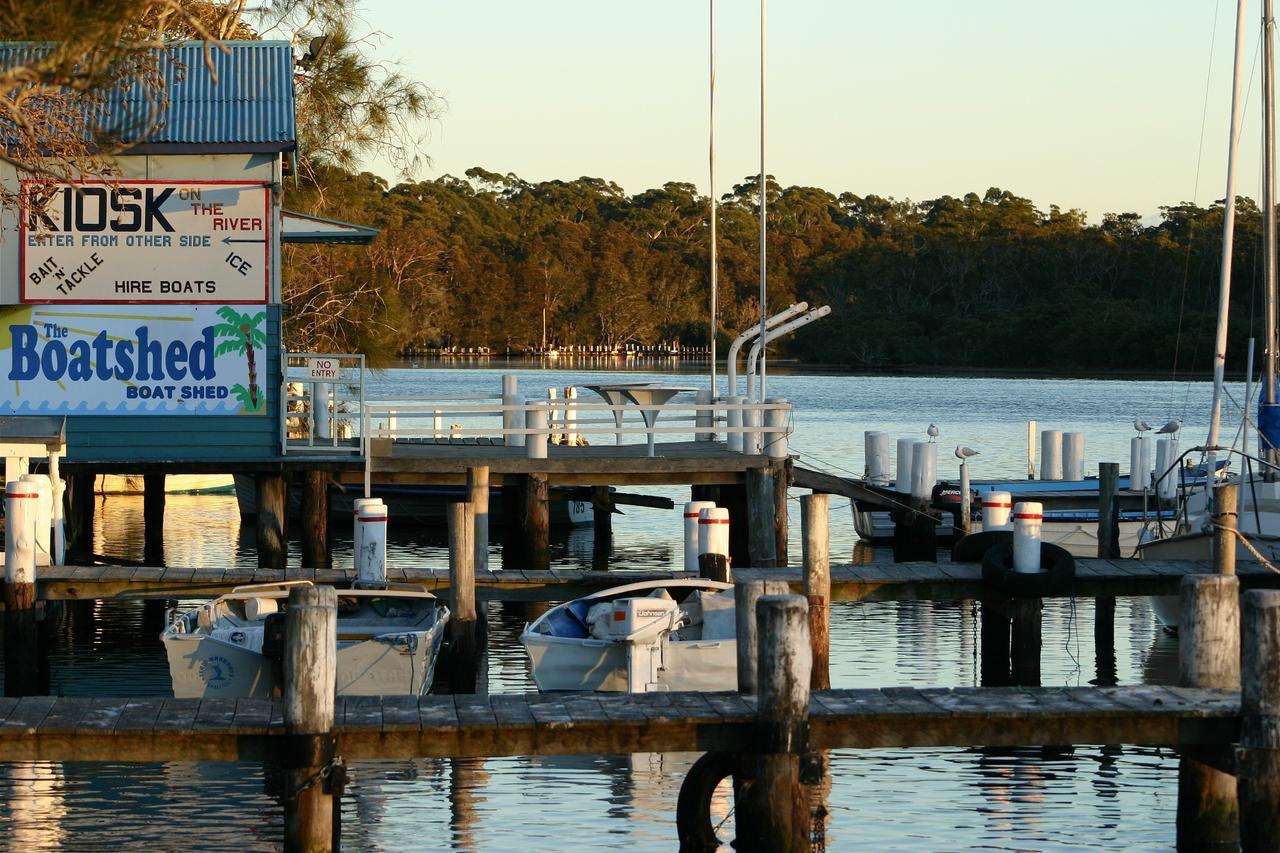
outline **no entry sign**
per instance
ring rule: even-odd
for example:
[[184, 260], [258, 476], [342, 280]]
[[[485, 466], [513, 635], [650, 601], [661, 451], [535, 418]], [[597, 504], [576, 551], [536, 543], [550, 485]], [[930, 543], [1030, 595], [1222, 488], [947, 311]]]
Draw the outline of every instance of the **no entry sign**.
[[269, 188], [260, 183], [140, 181], [43, 185], [29, 180], [23, 184], [23, 208], [20, 227], [22, 302], [33, 303], [264, 303], [270, 295], [271, 204]]

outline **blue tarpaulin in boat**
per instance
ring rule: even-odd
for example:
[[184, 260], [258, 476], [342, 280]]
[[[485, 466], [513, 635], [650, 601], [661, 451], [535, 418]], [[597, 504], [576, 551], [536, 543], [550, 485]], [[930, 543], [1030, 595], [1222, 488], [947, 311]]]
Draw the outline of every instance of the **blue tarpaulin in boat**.
[[[1260, 396], [1258, 411], [1258, 430], [1260, 437], [1260, 450], [1264, 451], [1271, 448], [1280, 447], [1280, 403], [1268, 405], [1264, 394]], [[1276, 399], [1280, 400], [1280, 393], [1276, 393]]]

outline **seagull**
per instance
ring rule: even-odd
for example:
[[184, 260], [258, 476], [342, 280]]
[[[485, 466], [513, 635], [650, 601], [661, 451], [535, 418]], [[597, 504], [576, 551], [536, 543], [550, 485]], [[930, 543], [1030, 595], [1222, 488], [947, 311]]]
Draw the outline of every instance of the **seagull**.
[[1145, 432], [1150, 430], [1151, 428], [1142, 418], [1135, 418], [1133, 424], [1134, 428], [1140, 435]]
[[940, 430], [936, 425], [931, 423], [927, 428], [926, 432], [930, 439], [930, 443], [933, 443], [940, 434]]
[[955, 449], [955, 456], [963, 462], [972, 457], [980, 455], [980, 452], [966, 446], [957, 445]]
[[1157, 429], [1156, 434], [1176, 434], [1180, 429], [1182, 424], [1181, 419], [1173, 418], [1158, 430]]

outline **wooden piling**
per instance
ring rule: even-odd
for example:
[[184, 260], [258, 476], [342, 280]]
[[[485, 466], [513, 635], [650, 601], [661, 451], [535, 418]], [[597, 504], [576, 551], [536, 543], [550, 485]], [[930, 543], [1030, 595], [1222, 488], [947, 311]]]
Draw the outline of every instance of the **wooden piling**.
[[735, 607], [738, 689], [742, 693], [755, 694], [757, 686], [757, 641], [756, 602], [764, 595], [785, 595], [789, 590], [788, 583], [778, 580], [753, 580], [735, 582]]
[[[1239, 582], [1235, 576], [1188, 576], [1181, 581], [1179, 625], [1179, 684], [1184, 687], [1239, 688], [1240, 682]], [[1217, 847], [1235, 849], [1239, 833], [1236, 779], [1230, 775], [1185, 755], [1180, 759], [1177, 813], [1177, 843], [1179, 849], [1199, 850]]]
[[256, 520], [258, 564], [260, 568], [284, 570], [287, 564], [287, 543], [285, 530], [287, 502], [287, 489], [285, 477], [278, 473], [259, 473], [255, 476], [256, 484]]
[[726, 583], [732, 583], [732, 573], [728, 557], [722, 554], [714, 553], [699, 554], [699, 576], [709, 580]]
[[549, 571], [549, 487], [547, 473], [532, 473], [525, 475], [524, 506], [524, 546], [527, 568], [534, 571]]
[[87, 561], [93, 552], [95, 493], [95, 475], [90, 472], [77, 472], [69, 475], [67, 492], [68, 544], [68, 552], [74, 558]]
[[909, 507], [892, 511], [895, 522], [893, 545], [893, 558], [895, 562], [937, 562], [937, 525], [929, 498], [909, 498]]
[[1096, 676], [1093, 683], [1099, 686], [1115, 686], [1118, 682], [1117, 665], [1114, 636], [1116, 601], [1115, 596], [1099, 596], [1095, 601], [1094, 635]]
[[777, 539], [775, 529], [775, 478], [771, 468], [753, 468], [746, 471], [747, 489], [747, 505], [748, 565], [757, 568], [773, 567], [777, 565]]
[[524, 512], [526, 479], [522, 475], [514, 474], [503, 475], [501, 496], [504, 524], [502, 528], [503, 551], [502, 555], [503, 567], [509, 569], [522, 569], [527, 559], [524, 553], [525, 539], [524, 531], [525, 521]]
[[331, 568], [332, 564], [329, 535], [329, 519], [330, 509], [328, 473], [322, 470], [309, 470], [305, 474], [302, 502], [302, 521], [301, 552], [302, 566], [308, 568]]
[[793, 466], [790, 459], [775, 462], [771, 467], [774, 479], [774, 510], [775, 566], [786, 568], [789, 564], [789, 488], [791, 483]]
[[755, 610], [760, 633], [757, 663], [759, 690], [757, 717], [759, 728], [758, 753], [745, 756], [735, 780], [736, 849], [746, 851], [808, 851], [810, 847], [810, 817], [807, 792], [800, 783], [800, 754], [806, 750], [811, 668], [807, 602], [800, 596], [768, 595], [759, 599]]
[[448, 510], [450, 591], [451, 595], [450, 608], [451, 614], [448, 628], [450, 639], [449, 681], [451, 693], [476, 693], [476, 676], [478, 669], [479, 650], [475, 590], [474, 508], [468, 503], [449, 503]]
[[1099, 462], [1099, 488], [1097, 546], [1097, 557], [1104, 559], [1112, 559], [1119, 558], [1118, 495], [1119, 463]]
[[608, 486], [594, 486], [592, 490], [593, 524], [593, 569], [597, 571], [608, 571], [612, 552], [612, 526], [613, 506]]
[[1011, 613], [1012, 604], [1010, 600], [1001, 598], [983, 598], [980, 602], [980, 684], [985, 687], [1007, 686], [1013, 683], [1010, 669]]
[[487, 465], [467, 467], [467, 501], [473, 509], [474, 519], [473, 537], [474, 541], [474, 567], [476, 571], [483, 572], [488, 571], [490, 517], [489, 512], [490, 484], [490, 469]]
[[1012, 608], [1010, 645], [1010, 669], [1013, 685], [1039, 687], [1041, 682], [1042, 622], [1043, 600], [1036, 598], [1013, 599]]
[[1232, 576], [1236, 575], [1236, 535], [1238, 519], [1238, 487], [1234, 484], [1221, 484], [1214, 491], [1214, 502], [1212, 519], [1214, 527], [1213, 554], [1215, 572], [1221, 575]]
[[289, 742], [285, 762], [288, 789], [285, 801], [285, 850], [328, 851], [334, 849], [334, 804], [329, 781], [335, 769], [334, 740], [336, 677], [336, 590], [326, 586], [298, 586], [291, 588], [286, 613], [286, 637], [284, 665], [283, 715]]
[[1280, 590], [1253, 590], [1244, 593], [1241, 611], [1242, 632], [1241, 663], [1241, 727], [1239, 766], [1239, 809], [1241, 849], [1247, 852], [1275, 850], [1280, 836]]
[[40, 673], [36, 616], [36, 516], [37, 494], [35, 488], [25, 481], [14, 480], [7, 483], [5, 490], [5, 548], [4, 629], [5, 667], [4, 690], [6, 696], [34, 695], [39, 692]]
[[166, 475], [162, 473], [148, 473], [143, 475], [144, 491], [144, 562], [149, 566], [164, 566], [164, 521], [166, 497], [165, 493]]
[[829, 626], [831, 593], [829, 547], [829, 495], [816, 493], [801, 497], [801, 514], [803, 543], [804, 591], [809, 607], [809, 630], [812, 658], [812, 689], [830, 689], [829, 654]]
[[743, 484], [720, 486], [717, 504], [729, 510], [730, 520], [729, 554], [731, 565], [742, 567], [752, 566], [749, 544], [749, 536], [747, 487]]

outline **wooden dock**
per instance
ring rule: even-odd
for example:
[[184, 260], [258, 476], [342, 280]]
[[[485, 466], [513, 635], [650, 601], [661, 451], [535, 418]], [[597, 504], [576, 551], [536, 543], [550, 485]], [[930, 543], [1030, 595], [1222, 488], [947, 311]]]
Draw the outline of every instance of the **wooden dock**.
[[[740, 750], [750, 745], [757, 707], [755, 697], [734, 693], [657, 693], [649, 694], [513, 694], [412, 697], [339, 697], [336, 709], [336, 751], [347, 759], [590, 754], [666, 751]], [[810, 697], [810, 749], [1027, 745], [1099, 743], [1222, 745], [1239, 737], [1239, 691], [1145, 686], [1117, 688], [899, 688], [815, 691]], [[31, 760], [195, 761], [269, 759], [286, 734], [281, 703], [271, 700], [35, 697], [0, 699], [0, 761]]]
[[[39, 597], [45, 600], [128, 599], [162, 599], [214, 597], [240, 585], [297, 580], [339, 585], [350, 584], [355, 570], [159, 568], [119, 566], [67, 567], [41, 567], [37, 574]], [[980, 565], [953, 563], [899, 563], [881, 560], [873, 563], [830, 567], [834, 600], [879, 601], [890, 600], [949, 600], [980, 597], [991, 592], [983, 585]], [[564, 600], [604, 588], [639, 581], [694, 577], [686, 572], [607, 572], [572, 570], [532, 571], [510, 570], [477, 572], [475, 582], [479, 596], [489, 600]], [[1070, 593], [1078, 597], [1175, 594], [1183, 576], [1212, 573], [1209, 563], [1194, 561], [1148, 561], [1081, 559], [1076, 562], [1077, 577]], [[388, 567], [388, 581], [420, 584], [437, 593], [449, 589], [448, 568], [420, 567]], [[734, 569], [735, 579], [780, 579], [799, 589], [802, 569], [756, 569]], [[1243, 585], [1256, 587], [1280, 586], [1280, 576], [1257, 565], [1240, 563], [1238, 570]]]

